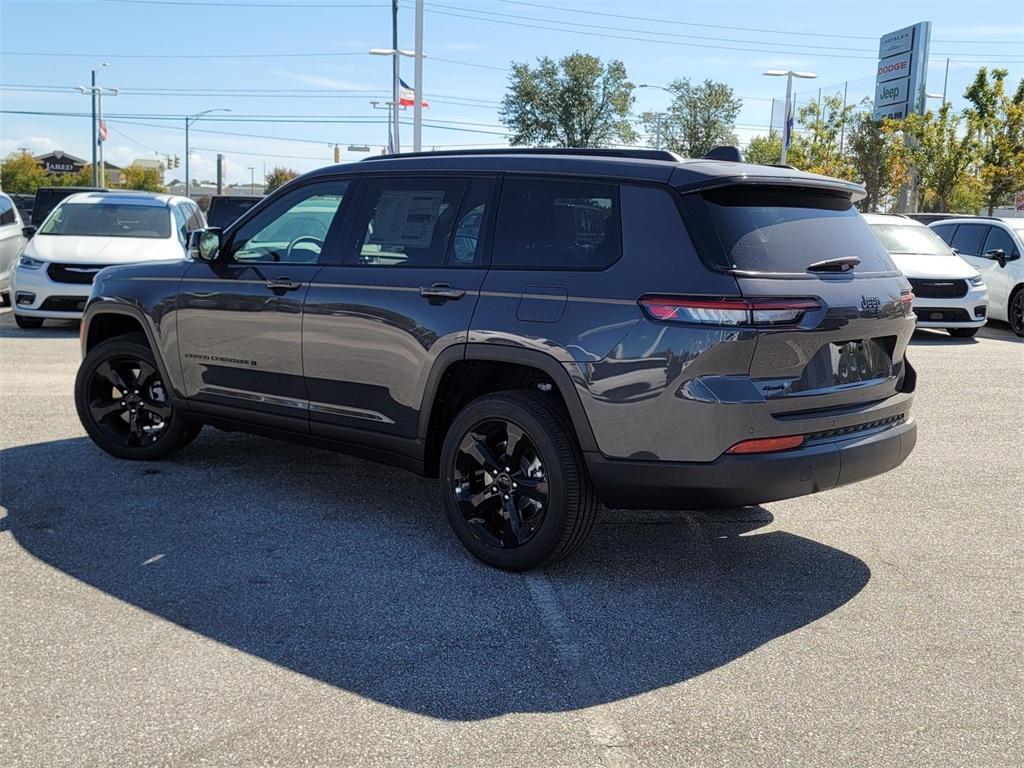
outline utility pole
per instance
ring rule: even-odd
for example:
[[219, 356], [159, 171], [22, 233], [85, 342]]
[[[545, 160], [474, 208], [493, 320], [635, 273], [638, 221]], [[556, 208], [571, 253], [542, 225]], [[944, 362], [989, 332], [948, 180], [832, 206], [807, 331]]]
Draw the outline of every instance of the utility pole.
[[219, 153], [218, 152], [216, 160], [216, 191], [218, 195], [223, 194], [223, 177], [224, 155]]
[[950, 60], [949, 58], [946, 59], [945, 68], [944, 85], [942, 94], [943, 96], [943, 105], [946, 105], [947, 95], [948, 79]]
[[844, 91], [842, 111], [842, 116], [840, 136], [840, 146], [839, 151], [841, 156], [843, 154], [844, 146], [845, 132], [846, 116], [845, 109], [847, 104], [848, 92], [848, 81], [844, 81]]
[[190, 197], [190, 187], [191, 181], [190, 177], [189, 156], [189, 131], [190, 125], [205, 115], [214, 112], [231, 112], [231, 108], [214, 108], [190, 116], [186, 114], [185, 119], [185, 163], [184, 167], [185, 183], [185, 197]]
[[400, 60], [398, 36], [398, 0], [392, 0], [392, 48], [395, 52], [393, 56], [393, 92], [394, 114], [394, 153], [400, 153], [399, 125], [398, 107], [400, 100]]
[[[102, 62], [91, 70], [91, 80], [89, 88], [78, 86], [77, 90], [84, 94], [87, 90], [91, 97], [91, 119], [92, 161], [92, 186], [97, 187], [103, 186], [102, 161], [102, 138], [99, 131], [102, 118], [101, 96], [104, 88], [97, 86], [97, 70], [110, 66], [108, 62]], [[117, 89], [107, 89], [111, 95], [117, 95]]]
[[97, 148], [97, 109], [96, 86], [96, 69], [91, 70], [91, 85], [90, 89], [92, 113], [92, 185], [95, 187], [99, 186], [98, 181]]
[[[423, 30], [424, 0], [416, 0], [415, 13], [415, 44], [414, 99], [414, 151], [421, 152], [422, 128], [423, 75]], [[397, 49], [397, 39], [394, 45]]]
[[251, 180], [250, 189], [251, 195], [255, 195], [254, 174], [254, 167], [248, 167], [249, 172], [250, 170]]

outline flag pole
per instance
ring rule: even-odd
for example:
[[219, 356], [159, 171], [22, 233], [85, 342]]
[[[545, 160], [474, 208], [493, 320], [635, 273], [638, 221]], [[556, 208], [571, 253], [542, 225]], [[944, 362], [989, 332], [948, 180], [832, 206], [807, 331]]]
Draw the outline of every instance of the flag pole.
[[414, 89], [414, 151], [421, 152], [422, 126], [423, 74], [423, 26], [424, 4], [423, 0], [416, 0], [415, 13], [415, 66]]

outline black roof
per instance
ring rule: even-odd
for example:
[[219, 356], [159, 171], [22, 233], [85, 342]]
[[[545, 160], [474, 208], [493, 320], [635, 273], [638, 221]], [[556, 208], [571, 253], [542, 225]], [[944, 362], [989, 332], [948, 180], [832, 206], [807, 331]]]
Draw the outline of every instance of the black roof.
[[669, 183], [686, 190], [738, 183], [764, 183], [825, 188], [860, 199], [864, 194], [863, 187], [854, 183], [784, 167], [756, 165], [721, 159], [681, 159], [668, 151], [637, 149], [617, 150], [503, 148], [491, 150], [410, 153], [376, 157], [359, 162], [330, 166], [305, 174], [305, 178], [341, 173], [394, 172], [514, 172], [537, 174], [570, 175]]

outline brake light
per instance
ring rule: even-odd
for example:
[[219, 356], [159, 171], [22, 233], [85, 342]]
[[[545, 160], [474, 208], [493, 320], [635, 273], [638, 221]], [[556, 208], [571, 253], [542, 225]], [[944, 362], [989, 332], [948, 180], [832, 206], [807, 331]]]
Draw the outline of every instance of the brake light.
[[728, 449], [727, 454], [753, 454], [787, 450], [799, 447], [805, 442], [805, 436], [801, 435], [752, 439], [739, 442]]
[[912, 305], [915, 297], [912, 291], [906, 290], [901, 292], [900, 301], [905, 316], [911, 316], [913, 313]]
[[665, 296], [642, 296], [638, 302], [646, 314], [654, 320], [663, 321], [719, 325], [784, 325], [796, 323], [808, 312], [821, 309], [822, 305], [816, 299], [802, 298], [720, 298]]

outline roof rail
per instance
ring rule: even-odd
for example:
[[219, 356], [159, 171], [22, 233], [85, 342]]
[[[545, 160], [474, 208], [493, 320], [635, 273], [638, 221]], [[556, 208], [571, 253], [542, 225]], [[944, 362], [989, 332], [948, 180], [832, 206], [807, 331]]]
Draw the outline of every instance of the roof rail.
[[742, 154], [739, 148], [731, 145], [720, 145], [714, 147], [705, 154], [702, 159], [735, 162], [744, 162]]
[[544, 147], [501, 147], [488, 149], [470, 149], [401, 153], [397, 155], [383, 155], [366, 157], [360, 162], [371, 162], [394, 159], [422, 157], [449, 156], [508, 155], [571, 155], [667, 161], [677, 163], [683, 159], [668, 150], [639, 148], [566, 148]]

